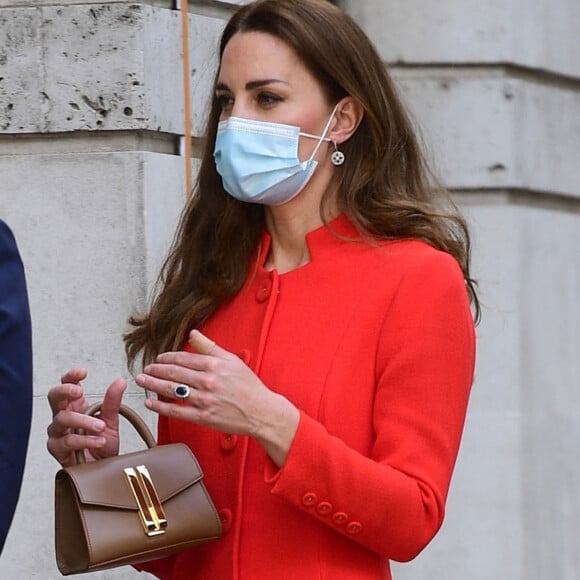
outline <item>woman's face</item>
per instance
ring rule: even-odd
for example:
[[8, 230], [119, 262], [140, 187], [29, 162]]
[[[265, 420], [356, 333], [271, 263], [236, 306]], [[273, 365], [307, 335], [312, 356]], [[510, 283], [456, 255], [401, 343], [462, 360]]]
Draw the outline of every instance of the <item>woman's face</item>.
[[[309, 71], [292, 48], [280, 39], [269, 34], [257, 32], [236, 33], [226, 45], [222, 58], [215, 96], [221, 111], [220, 121], [232, 116], [255, 120], [280, 123], [299, 126], [301, 131], [316, 135], [321, 135], [332, 111], [332, 106], [327, 102], [320, 83]], [[316, 146], [316, 140], [300, 138], [299, 155], [301, 160], [308, 158]]]

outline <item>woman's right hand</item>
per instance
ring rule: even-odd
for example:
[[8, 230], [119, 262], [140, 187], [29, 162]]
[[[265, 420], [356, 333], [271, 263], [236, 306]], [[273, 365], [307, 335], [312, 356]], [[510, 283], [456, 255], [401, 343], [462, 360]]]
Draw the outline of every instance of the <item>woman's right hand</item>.
[[[125, 379], [117, 379], [110, 384], [105, 393], [100, 414], [97, 418], [83, 414], [88, 406], [81, 383], [88, 375], [85, 369], [73, 368], [61, 377], [61, 384], [50, 389], [48, 399], [52, 411], [53, 419], [47, 429], [48, 438], [47, 449], [64, 468], [76, 463], [74, 450], [85, 449], [86, 461], [117, 455], [119, 450], [119, 409], [126, 386]], [[85, 434], [81, 435], [74, 433], [81, 428]]]

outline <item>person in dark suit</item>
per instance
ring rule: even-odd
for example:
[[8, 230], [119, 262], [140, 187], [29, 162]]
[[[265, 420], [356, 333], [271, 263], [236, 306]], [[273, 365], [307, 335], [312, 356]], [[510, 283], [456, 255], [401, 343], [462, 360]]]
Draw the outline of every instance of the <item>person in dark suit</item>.
[[32, 411], [32, 354], [31, 323], [24, 269], [14, 237], [8, 226], [0, 219], [0, 409], [4, 418], [0, 422], [0, 554], [1, 554], [14, 514], [20, 491], [28, 443]]

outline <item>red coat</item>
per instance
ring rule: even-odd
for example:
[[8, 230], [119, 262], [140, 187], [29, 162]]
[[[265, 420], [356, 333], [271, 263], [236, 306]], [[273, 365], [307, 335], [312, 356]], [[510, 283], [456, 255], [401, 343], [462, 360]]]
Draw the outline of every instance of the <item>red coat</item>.
[[[403, 561], [414, 558], [433, 537], [443, 522], [445, 502], [463, 427], [474, 368], [474, 328], [461, 270], [452, 257], [419, 241], [397, 241], [374, 244], [339, 240], [323, 227], [307, 235], [311, 263], [282, 275], [256, 267], [239, 294], [208, 321], [201, 330], [223, 347], [239, 355], [271, 389], [286, 396], [301, 410], [301, 419], [285, 465], [279, 471], [256, 442], [172, 419], [159, 418], [159, 442], [184, 441], [194, 450], [204, 470], [206, 485], [221, 515], [225, 531], [224, 538], [171, 558], [142, 566], [162, 578], [177, 580], [305, 580], [390, 579], [388, 559]], [[344, 216], [331, 224], [342, 235], [355, 236], [355, 229]], [[265, 234], [260, 258], [263, 264], [271, 240]]]

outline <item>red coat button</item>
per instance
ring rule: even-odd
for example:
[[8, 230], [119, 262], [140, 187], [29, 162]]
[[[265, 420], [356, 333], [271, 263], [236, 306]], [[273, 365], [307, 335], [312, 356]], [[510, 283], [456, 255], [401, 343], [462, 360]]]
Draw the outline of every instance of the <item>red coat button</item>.
[[226, 533], [231, 527], [233, 519], [232, 513], [230, 509], [225, 508], [218, 511], [218, 515], [220, 519], [221, 524], [223, 533]]
[[257, 291], [256, 292], [256, 299], [258, 302], [262, 302], [266, 301], [269, 297], [271, 293], [272, 289], [272, 281], [268, 278], [264, 278], [260, 283]]
[[302, 502], [305, 506], [310, 507], [314, 506], [318, 500], [318, 496], [315, 493], [309, 492], [302, 497]]
[[243, 349], [243, 350], [239, 352], [238, 357], [242, 360], [244, 364], [249, 365], [251, 359], [251, 355], [249, 350], [247, 349]]
[[334, 523], [338, 525], [343, 525], [348, 519], [348, 517], [346, 513], [342, 512], [337, 512], [333, 514], [332, 518]]
[[362, 530], [362, 524], [358, 522], [354, 521], [352, 521], [347, 524], [346, 529], [347, 533], [351, 535], [355, 535], [361, 532]]
[[317, 509], [318, 513], [322, 514], [323, 515], [330, 513], [332, 510], [332, 505], [328, 502], [324, 502], [324, 501], [319, 503], [316, 509]]
[[230, 452], [234, 450], [237, 445], [238, 441], [238, 435], [226, 434], [228, 435], [223, 436], [220, 442], [221, 449], [225, 452]]

